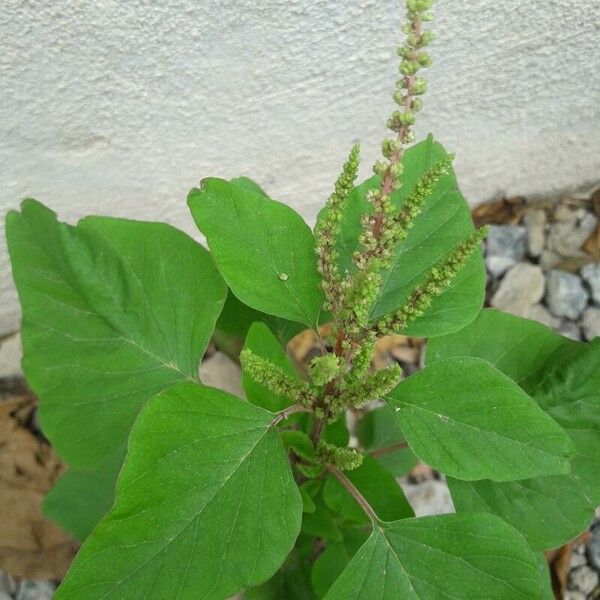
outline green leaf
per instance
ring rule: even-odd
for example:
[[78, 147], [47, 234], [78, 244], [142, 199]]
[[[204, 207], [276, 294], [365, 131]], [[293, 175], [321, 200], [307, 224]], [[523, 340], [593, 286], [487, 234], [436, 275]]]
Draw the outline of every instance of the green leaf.
[[267, 325], [281, 345], [285, 345], [296, 335], [306, 328], [303, 324], [266, 314], [253, 309], [239, 301], [234, 294], [229, 291], [223, 310], [216, 324], [216, 328], [228, 335], [245, 339], [246, 336], [252, 324], [256, 322], [261, 322]]
[[302, 526], [301, 529], [304, 534], [317, 538], [337, 542], [342, 540], [342, 534], [334, 519], [334, 516], [323, 501], [322, 494], [319, 493], [313, 500], [316, 510], [312, 512], [303, 514]]
[[[368, 452], [390, 447], [405, 442], [404, 436], [394, 416], [393, 409], [387, 404], [365, 413], [356, 426], [356, 434], [362, 448]], [[394, 475], [398, 477], [405, 475], [414, 467], [418, 460], [409, 448], [402, 448], [376, 457], [378, 462]]]
[[303, 505], [303, 513], [314, 513], [317, 509], [314, 501], [310, 492], [310, 488], [307, 484], [315, 480], [310, 480], [299, 486], [299, 489], [302, 497]]
[[510, 481], [542, 475], [567, 474], [570, 469], [568, 459], [573, 451], [573, 444], [566, 434], [518, 385], [487, 362], [474, 358], [451, 358], [432, 364], [404, 381], [388, 395], [389, 402], [395, 409], [398, 422], [412, 450], [421, 460], [448, 475], [465, 480], [490, 479], [494, 481]]
[[255, 182], [251, 178], [243, 176], [231, 179], [231, 183], [236, 185], [246, 190], [263, 196], [268, 197], [264, 190]]
[[[396, 252], [391, 268], [383, 274], [383, 288], [371, 311], [371, 318], [376, 319], [401, 307], [414, 287], [423, 280], [428, 270], [474, 230], [468, 205], [459, 190], [454, 173], [450, 171], [447, 175], [440, 178], [409, 233]], [[485, 270], [481, 253], [477, 251], [447, 290], [433, 301], [426, 314], [413, 322], [400, 333], [417, 336], [439, 336], [461, 329], [476, 317], [483, 305], [485, 286]], [[371, 207], [366, 198], [368, 190], [380, 187], [379, 176], [373, 176], [354, 189], [345, 206], [342, 218], [342, 235], [337, 248], [340, 255], [340, 271], [353, 271], [352, 254], [357, 249], [362, 217]], [[403, 157], [404, 170], [402, 187], [391, 196], [395, 204], [399, 208], [414, 188], [418, 180], [436, 163], [448, 156], [443, 147], [429, 136], [426, 140], [410, 148]]]
[[483, 598], [490, 600], [529, 600], [540, 597], [541, 585], [536, 558], [523, 539], [512, 527], [496, 517], [486, 514], [470, 515], [446, 515], [403, 520], [379, 525], [347, 566], [340, 577], [325, 596], [326, 600], [365, 600], [396, 598], [422, 600], [479, 600]]
[[105, 461], [95, 469], [85, 470], [69, 469], [59, 480], [46, 496], [43, 503], [43, 511], [46, 516], [52, 519], [77, 539], [82, 542], [91, 532], [98, 522], [112, 506], [114, 499], [115, 483], [125, 456], [125, 447], [122, 447], [111, 457]]
[[558, 354], [554, 355], [548, 365], [543, 377], [539, 381], [532, 393], [541, 406], [559, 423], [564, 427], [575, 443], [578, 452], [572, 462], [573, 472], [580, 477], [593, 504], [600, 503], [600, 339], [595, 340], [583, 346], [574, 358], [567, 362]]
[[111, 456], [124, 444], [136, 415], [147, 400], [176, 382], [196, 379], [199, 364], [225, 299], [226, 289], [207, 251], [186, 235], [167, 225], [96, 217], [85, 219], [76, 227], [57, 222], [55, 214], [36, 201], [23, 202], [21, 213], [11, 212], [7, 218], [7, 234], [14, 275], [23, 310], [22, 332], [24, 352], [23, 366], [28, 382], [40, 400], [40, 419], [44, 432], [68, 464], [75, 469], [93, 469]]
[[[366, 499], [380, 518], [385, 521], [392, 521], [412, 517], [414, 513], [395, 478], [379, 463], [368, 455], [364, 455], [362, 464], [357, 468], [344, 473]], [[323, 497], [326, 504], [332, 511], [349, 520], [360, 523], [366, 523], [370, 520], [354, 499], [342, 484], [334, 476], [328, 476], [323, 491]]]
[[294, 430], [284, 430], [279, 432], [286, 450], [292, 449], [297, 456], [311, 462], [316, 462], [318, 458], [312, 441], [308, 435], [302, 431]]
[[[262, 358], [267, 360], [279, 367], [288, 375], [297, 379], [298, 374], [288, 358], [286, 352], [265, 323], [254, 323], [248, 331], [244, 348], [250, 349], [255, 354]], [[289, 399], [273, 392], [268, 388], [253, 379], [247, 372], [242, 371], [242, 384], [248, 400], [255, 404], [273, 412], [281, 410], [290, 405]]]
[[451, 357], [472, 356], [486, 360], [516, 382], [526, 391], [531, 394], [546, 370], [549, 361], [555, 356], [560, 356], [564, 363], [584, 349], [584, 344], [559, 335], [547, 327], [536, 322], [492, 309], [484, 309], [473, 322], [458, 333], [430, 340], [427, 345], [426, 363], [430, 364]]
[[189, 193], [188, 202], [197, 226], [206, 237], [218, 268], [234, 294], [244, 303], [257, 310], [315, 327], [319, 320], [323, 299], [314, 251], [315, 242], [311, 230], [301, 217], [288, 206], [218, 179], [204, 179], [202, 189], [194, 189]]
[[580, 478], [585, 490], [586, 495], [594, 506], [600, 505], [600, 431], [596, 428], [581, 429], [565, 427], [565, 429], [575, 444], [576, 449], [576, 453], [571, 462], [572, 473]]
[[278, 434], [272, 426], [273, 414], [224, 392], [192, 383], [184, 383], [167, 390], [151, 401], [140, 414], [131, 432], [127, 457], [117, 484], [115, 504], [83, 545], [56, 596], [56, 600], [75, 599], [80, 600], [138, 598], [162, 600], [169, 598], [218, 600], [227, 598], [244, 588], [259, 584], [273, 574], [285, 560], [299, 532], [302, 509], [302, 501]]
[[[567, 432], [575, 444], [576, 454], [571, 460], [571, 471], [583, 484], [586, 497], [595, 505], [600, 504], [600, 428], [597, 416], [600, 412], [600, 384], [598, 374], [600, 344], [596, 342], [586, 344], [570, 340], [537, 323], [494, 310], [485, 310], [473, 323], [457, 334], [430, 341], [428, 345], [427, 360], [431, 362], [452, 356], [476, 356], [486, 360], [520, 384]], [[573, 501], [572, 509], [576, 512], [570, 518], [575, 520], [587, 498], [580, 498]], [[571, 485], [566, 480], [563, 485]]]
[[558, 547], [573, 539], [589, 525], [595, 508], [586, 497], [585, 491], [577, 477], [571, 475], [567, 476], [542, 477], [512, 482], [493, 482], [485, 480], [469, 482], [447, 478], [456, 512], [490, 512], [504, 519], [522, 534], [533, 549], [544, 550]]
[[347, 527], [342, 530], [344, 539], [340, 542], [329, 542], [324, 550], [313, 564], [311, 575], [311, 582], [319, 598], [323, 598], [331, 586], [343, 571], [345, 567], [368, 537], [368, 533], [363, 528], [355, 527]]

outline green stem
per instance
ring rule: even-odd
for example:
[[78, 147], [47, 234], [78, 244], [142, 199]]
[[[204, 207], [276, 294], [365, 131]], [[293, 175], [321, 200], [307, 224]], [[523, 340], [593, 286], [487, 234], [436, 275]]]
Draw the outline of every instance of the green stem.
[[343, 472], [336, 467], [331, 465], [327, 465], [327, 469], [333, 474], [347, 490], [371, 520], [374, 525], [380, 521], [380, 520], [374, 510], [366, 499], [362, 494]]
[[276, 413], [276, 415], [272, 422], [272, 425], [276, 425], [285, 420], [294, 414], [304, 412], [309, 412], [308, 408], [299, 404], [295, 404], [284, 409]]
[[400, 442], [389, 446], [376, 449], [370, 452], [370, 455], [375, 458], [388, 454], [404, 449], [408, 448], [409, 446], [407, 442]]

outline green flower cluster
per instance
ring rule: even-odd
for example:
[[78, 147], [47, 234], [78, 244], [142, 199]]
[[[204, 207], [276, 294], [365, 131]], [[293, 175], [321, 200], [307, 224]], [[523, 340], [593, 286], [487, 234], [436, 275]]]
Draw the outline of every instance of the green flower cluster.
[[323, 213], [317, 222], [315, 229], [316, 244], [315, 249], [317, 256], [317, 267], [322, 277], [322, 288], [324, 293], [326, 310], [339, 310], [341, 301], [340, 292], [342, 280], [337, 267], [338, 254], [335, 248], [335, 242], [340, 232], [343, 207], [354, 185], [357, 175], [360, 157], [360, 148], [358, 144], [352, 147], [347, 161], [344, 165], [342, 171], [335, 184], [335, 188], [328, 200]]
[[328, 353], [322, 356], [316, 357], [311, 361], [309, 368], [309, 378], [312, 384], [316, 386], [321, 386], [333, 380], [338, 374], [340, 370], [340, 361], [338, 356]]
[[247, 374], [257, 382], [263, 385], [276, 394], [286, 397], [292, 402], [308, 408], [312, 407], [317, 398], [312, 392], [308, 383], [297, 378], [291, 377], [276, 365], [252, 352], [250, 349], [246, 348], [240, 353], [240, 360], [242, 367]]
[[363, 458], [362, 453], [346, 447], [339, 447], [323, 441], [318, 443], [317, 452], [320, 459], [324, 464], [332, 466], [344, 471], [352, 470], [357, 468], [362, 464]]

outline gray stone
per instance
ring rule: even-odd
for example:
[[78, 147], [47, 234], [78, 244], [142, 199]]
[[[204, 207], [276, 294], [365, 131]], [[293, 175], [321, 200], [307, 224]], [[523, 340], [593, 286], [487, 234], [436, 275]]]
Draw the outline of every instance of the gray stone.
[[525, 256], [526, 246], [526, 229], [521, 226], [505, 226], [491, 225], [486, 240], [486, 265], [492, 274], [497, 277]]
[[594, 591], [599, 582], [599, 577], [597, 572], [587, 566], [583, 566], [573, 570], [570, 574], [570, 587], [586, 595]]
[[527, 242], [526, 240], [528, 254], [535, 257], [539, 257], [545, 245], [545, 236], [546, 214], [544, 210], [537, 209], [527, 212], [524, 217], [523, 221], [525, 225], [527, 234]]
[[20, 583], [15, 600], [51, 600], [54, 594], [55, 586], [52, 582], [41, 580], [24, 580]]
[[548, 249], [564, 257], [578, 256], [583, 254], [581, 248], [583, 244], [596, 227], [597, 220], [595, 216], [585, 210], [580, 218], [576, 218], [572, 220], [556, 222], [550, 228], [547, 243]]
[[215, 387], [231, 393], [239, 397], [245, 398], [241, 383], [241, 368], [225, 354], [217, 351], [210, 357], [201, 363], [200, 370], [200, 379], [205, 385]]
[[592, 531], [592, 534], [587, 546], [587, 556], [589, 561], [592, 566], [598, 570], [600, 570], [600, 526], [597, 525]]
[[7, 593], [3, 591], [0, 591], [0, 600], [13, 600], [11, 596]]
[[451, 513], [455, 512], [450, 493], [445, 482], [433, 479], [431, 479], [415, 484], [411, 484], [403, 480], [400, 483], [406, 497], [417, 517], [441, 514]]
[[579, 326], [575, 323], [568, 320], [564, 320], [558, 328], [557, 331], [562, 335], [579, 342], [582, 338], [581, 330]]
[[501, 256], [486, 256], [485, 261], [486, 266], [487, 270], [493, 279], [497, 279], [511, 267], [517, 263], [513, 258]]
[[577, 276], [571, 273], [557, 270], [552, 270], [549, 274], [547, 279], [546, 294], [546, 301], [550, 311], [556, 316], [577, 320], [588, 303], [588, 293], [583, 286], [581, 279]]
[[570, 570], [587, 564], [586, 558], [584, 554], [576, 552], [572, 552], [570, 562]]
[[501, 282], [499, 287], [491, 300], [491, 306], [519, 316], [527, 316], [532, 306], [540, 301], [544, 294], [544, 277], [541, 267], [523, 262], [516, 265], [509, 270]]
[[543, 304], [536, 304], [531, 307], [525, 316], [529, 319], [533, 320], [553, 329], [557, 329], [561, 325], [561, 320], [558, 318], [553, 316]]
[[591, 263], [583, 266], [580, 272], [583, 279], [588, 285], [591, 290], [592, 297], [595, 303], [600, 304], [600, 263]]
[[22, 350], [20, 334], [14, 334], [0, 341], [0, 377], [8, 377], [23, 376], [21, 365]]
[[568, 590], [566, 590], [563, 596], [563, 600], [586, 600], [586, 596], [582, 593], [578, 591]]
[[581, 322], [583, 333], [586, 340], [590, 341], [596, 337], [600, 337], [600, 308], [596, 307], [588, 307], [583, 312]]

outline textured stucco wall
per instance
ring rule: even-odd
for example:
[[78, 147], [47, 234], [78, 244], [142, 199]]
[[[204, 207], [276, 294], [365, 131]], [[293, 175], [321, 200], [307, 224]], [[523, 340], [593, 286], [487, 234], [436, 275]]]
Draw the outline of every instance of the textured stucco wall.
[[[51, 0], [3, 0], [0, 4], [0, 213], [14, 207], [28, 194], [49, 204], [68, 220], [93, 212], [165, 220], [194, 232], [185, 204], [186, 191], [203, 176], [251, 174], [275, 197], [291, 204], [310, 220], [328, 191], [352, 141], [363, 141], [364, 173], [368, 173], [392, 105], [390, 96], [396, 74], [395, 46], [402, 12], [397, 0]], [[473, 203], [503, 191], [507, 193], [541, 193], [600, 178], [600, 3], [596, 0], [468, 0], [440, 0], [436, 9], [438, 40], [432, 48], [436, 64], [429, 72], [430, 90], [418, 132], [432, 132], [458, 155], [456, 165], [464, 191]], [[0, 334], [18, 327], [18, 312], [2, 237], [0, 251]]]

